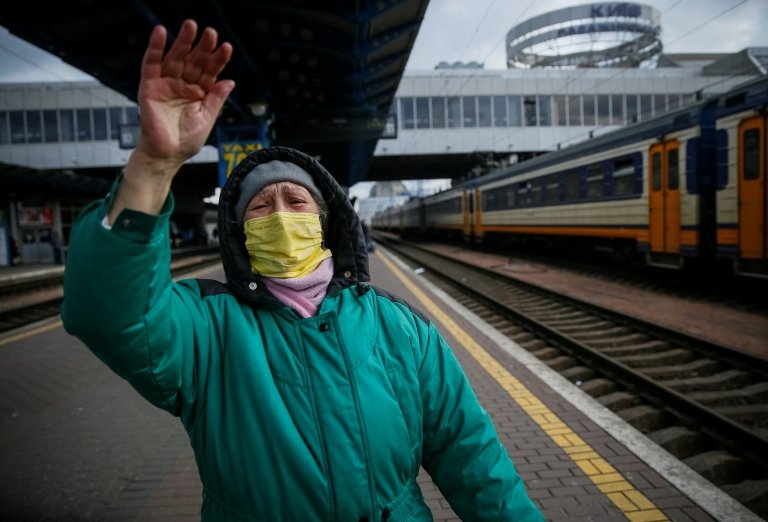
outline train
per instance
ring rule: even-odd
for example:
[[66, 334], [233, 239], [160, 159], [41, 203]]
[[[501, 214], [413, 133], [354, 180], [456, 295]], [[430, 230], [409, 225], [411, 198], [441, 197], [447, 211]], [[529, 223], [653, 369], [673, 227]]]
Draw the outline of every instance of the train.
[[664, 115], [642, 122], [463, 181], [444, 191], [379, 212], [370, 219], [371, 229], [406, 235], [441, 237], [494, 245], [539, 244], [561, 249], [588, 249], [609, 254], [614, 261], [639, 260], [645, 264], [679, 269], [689, 265], [723, 267], [740, 275], [768, 277], [768, 217], [766, 175], [768, 77], [762, 77], [716, 95], [702, 97], [699, 101]]

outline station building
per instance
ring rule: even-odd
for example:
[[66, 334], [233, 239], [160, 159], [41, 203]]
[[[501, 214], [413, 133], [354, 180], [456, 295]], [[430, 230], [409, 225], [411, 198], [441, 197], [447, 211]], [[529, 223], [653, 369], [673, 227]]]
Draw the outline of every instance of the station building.
[[[441, 64], [429, 71], [405, 71], [390, 111], [392, 126], [376, 146], [369, 181], [439, 178], [464, 179], [645, 120], [724, 91], [768, 72], [768, 48], [750, 48], [727, 54], [662, 54], [658, 40], [660, 21], [658, 12], [638, 3], [580, 5], [531, 19], [510, 30], [507, 37], [509, 69], [487, 70], [480, 64]], [[93, 199], [104, 195], [127, 159], [138, 129], [138, 112], [134, 102], [95, 82], [0, 85], [0, 265], [63, 262], [71, 225], [80, 209]], [[219, 154], [215, 147], [207, 146], [192, 161], [183, 190], [174, 189], [176, 208], [172, 225], [184, 241], [194, 241], [211, 229], [211, 210], [203, 201], [218, 184]], [[638, 35], [633, 41], [608, 42], [603, 48], [550, 55], [538, 51], [537, 45], [549, 48], [553, 39], [586, 37], [590, 41], [609, 30]], [[375, 196], [358, 200], [358, 210], [363, 219], [403, 198]]]

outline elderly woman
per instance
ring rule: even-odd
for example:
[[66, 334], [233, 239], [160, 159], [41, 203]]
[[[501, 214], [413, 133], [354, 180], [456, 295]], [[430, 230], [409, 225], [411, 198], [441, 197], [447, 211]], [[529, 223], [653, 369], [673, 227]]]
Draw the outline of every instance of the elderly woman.
[[227, 283], [208, 280], [171, 281], [168, 222], [174, 205], [169, 185], [183, 163], [201, 149], [234, 82], [216, 79], [232, 55], [231, 45], [218, 45], [216, 32], [207, 27], [196, 45], [197, 24], [188, 19], [165, 55], [166, 29], [155, 27], [143, 62], [139, 95], [141, 130], [139, 142], [109, 196], [85, 208], [72, 230], [62, 313], [66, 329], [83, 340], [94, 353], [152, 403], [181, 418], [192, 445], [204, 487], [202, 514], [204, 520], [367, 520], [424, 521], [433, 519], [415, 478], [423, 465], [460, 517], [467, 520], [540, 520], [541, 515], [526, 495], [523, 484], [453, 354], [433, 324], [401, 300], [368, 285], [367, 253], [361, 225], [343, 190], [319, 163], [299, 151], [277, 147], [255, 152], [236, 167], [222, 191], [219, 210], [220, 245]]

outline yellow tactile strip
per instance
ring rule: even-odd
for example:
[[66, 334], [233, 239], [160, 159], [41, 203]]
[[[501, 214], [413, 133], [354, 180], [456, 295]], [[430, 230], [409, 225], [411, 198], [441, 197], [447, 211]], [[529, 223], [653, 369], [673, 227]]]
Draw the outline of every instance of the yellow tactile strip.
[[614, 467], [598, 454], [577, 434], [492, 356], [453, 321], [423, 292], [409, 279], [385, 256], [379, 256], [385, 264], [432, 315], [438, 321], [443, 325], [464, 348], [538, 425], [578, 466], [600, 491], [606, 495], [617, 508], [621, 510], [628, 519], [634, 522], [664, 521], [669, 519], [658, 507], [621, 475]]

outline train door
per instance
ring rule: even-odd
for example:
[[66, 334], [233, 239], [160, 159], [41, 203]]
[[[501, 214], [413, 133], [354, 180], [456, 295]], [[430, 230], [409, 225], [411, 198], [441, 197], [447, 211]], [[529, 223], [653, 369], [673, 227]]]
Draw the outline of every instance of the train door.
[[651, 254], [680, 254], [681, 219], [680, 215], [679, 166], [679, 144], [674, 140], [653, 145], [650, 150], [649, 166], [650, 170], [649, 181], [649, 212], [650, 246]]
[[744, 121], [739, 125], [738, 148], [738, 213], [739, 243], [740, 257], [747, 259], [763, 259], [767, 257], [768, 241], [766, 226], [767, 215], [766, 206], [767, 195], [766, 190], [766, 120], [764, 116], [758, 116]]
[[472, 241], [474, 236], [474, 203], [473, 190], [470, 189], [463, 192], [464, 213], [463, 220], [463, 225], [464, 241]]

